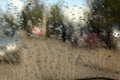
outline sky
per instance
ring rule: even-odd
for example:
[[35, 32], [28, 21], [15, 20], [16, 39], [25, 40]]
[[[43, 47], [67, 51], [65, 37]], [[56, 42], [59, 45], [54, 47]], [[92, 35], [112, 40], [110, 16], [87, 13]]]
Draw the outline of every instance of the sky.
[[[86, 6], [86, 0], [45, 0], [47, 1], [43, 0], [46, 4], [48, 6], [50, 6], [57, 3], [61, 5], [62, 5], [62, 6], [64, 10], [64, 12], [69, 19], [73, 19], [75, 17], [77, 20], [78, 18], [79, 17], [84, 14], [81, 12], [83, 11], [82, 8], [83, 10]], [[25, 0], [0, 0], [0, 8], [1, 8], [3, 12], [8, 12], [12, 14], [17, 13], [19, 13], [23, 8], [24, 4], [23, 1]], [[8, 2], [11, 6], [8, 7], [7, 4], [8, 6]], [[80, 15], [80, 16], [77, 15], [81, 14]], [[73, 15], [74, 13], [74, 17]]]
[[5, 0], [0, 0], [0, 7], [4, 12], [5, 10], [5, 6], [6, 8], [7, 4]]
[[[23, 1], [25, 0], [0, 0], [0, 6], [3, 10], [4, 11], [8, 10], [7, 9], [7, 3], [9, 2], [13, 3], [14, 6], [17, 6], [21, 11], [21, 9], [23, 5]], [[84, 7], [86, 3], [86, 0], [64, 0], [63, 5], [70, 6], [68, 7], [73, 6], [79, 6]], [[46, 0], [46, 4], [50, 5], [54, 4], [58, 2], [61, 3], [63, 1], [61, 0]]]
[[[86, 0], [64, 0], [64, 2], [62, 3], [69, 5], [69, 6], [73, 5], [77, 5], [81, 6], [85, 4], [86, 4]], [[53, 4], [58, 2], [62, 2], [62, 0], [47, 0], [48, 3]]]

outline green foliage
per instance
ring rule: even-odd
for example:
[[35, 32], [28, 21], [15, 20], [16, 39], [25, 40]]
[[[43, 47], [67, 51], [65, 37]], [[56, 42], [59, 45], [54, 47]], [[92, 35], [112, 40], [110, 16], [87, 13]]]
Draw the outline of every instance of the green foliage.
[[33, 7], [31, 8], [33, 9], [28, 9], [27, 8], [26, 13], [28, 20], [31, 20], [32, 22], [32, 24], [38, 24], [36, 23], [40, 21], [37, 19], [42, 19], [43, 15], [43, 5], [37, 5], [37, 4]]
[[59, 22], [61, 23], [63, 18], [61, 9], [60, 8], [58, 4], [56, 4], [51, 7], [51, 11], [50, 14], [52, 15], [49, 19], [49, 21], [54, 23]]
[[[54, 4], [56, 5], [52, 5], [50, 12], [50, 15], [52, 16], [48, 17], [47, 24], [47, 36], [50, 37], [50, 33], [51, 34], [57, 33], [55, 31], [55, 28], [61, 25], [61, 23], [60, 23], [62, 19], [61, 16], [61, 12], [60, 8], [58, 4]], [[54, 26], [51, 28], [49, 28], [49, 24], [50, 25]], [[52, 32], [53, 33], [51, 33], [51, 32]]]
[[120, 7], [119, 3], [120, 5], [120, 0], [93, 0], [92, 4], [91, 8], [92, 6], [91, 17], [92, 18], [90, 22], [90, 25], [92, 25], [92, 27], [97, 28], [97, 30], [101, 31], [102, 34], [104, 34], [103, 37], [103, 39], [108, 47], [110, 48], [114, 48], [115, 44], [114, 46], [114, 41], [113, 41], [111, 33], [112, 33], [111, 25], [115, 24], [120, 22]]
[[[58, 4], [56, 4], [52, 6], [51, 9], [51, 13], [50, 11], [51, 17], [49, 17], [48, 22], [47, 26], [48, 25], [52, 24], [51, 25], [54, 27], [52, 29], [54, 33], [52, 34], [56, 34], [54, 35], [59, 34], [59, 31], [56, 31], [56, 27], [57, 28], [61, 29], [62, 33], [62, 38], [65, 43], [66, 31], [66, 26], [64, 24], [64, 19], [61, 8], [60, 7]], [[61, 26], [61, 27], [60, 28], [60, 26]]]
[[43, 14], [44, 6], [43, 4], [39, 4], [39, 0], [27, 0], [31, 2], [27, 4], [24, 9], [21, 16], [21, 19], [23, 19], [23, 24], [21, 25], [25, 28], [23, 29], [28, 28], [27, 24], [29, 19], [31, 21], [33, 25], [37, 25], [39, 23], [37, 22], [41, 22], [39, 21], [43, 18]]
[[120, 0], [94, 0], [93, 3], [93, 8], [94, 10], [93, 15], [99, 15], [103, 16], [107, 24], [119, 23], [120, 21], [120, 7], [119, 3], [120, 5]]
[[3, 14], [3, 18], [8, 24], [13, 25], [15, 24], [13, 20], [14, 20], [13, 16], [9, 16], [5, 14]]
[[21, 28], [27, 29], [27, 20], [28, 22], [27, 16], [23, 10], [22, 12], [21, 19], [22, 17], [21, 21], [22, 20], [21, 26], [24, 26]]

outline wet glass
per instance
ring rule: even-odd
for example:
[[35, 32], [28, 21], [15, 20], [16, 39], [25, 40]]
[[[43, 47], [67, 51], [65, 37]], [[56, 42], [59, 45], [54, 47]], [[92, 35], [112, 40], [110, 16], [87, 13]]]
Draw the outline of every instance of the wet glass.
[[[36, 39], [34, 41], [40, 38], [40, 39], [45, 37], [48, 39], [60, 40], [61, 41], [67, 43], [76, 48], [82, 49], [87, 47], [87, 51], [89, 49], [97, 49], [95, 48], [102, 49], [100, 48], [109, 49], [115, 49], [119, 50], [120, 46], [120, 4], [120, 0], [0, 0], [0, 56], [4, 57], [4, 56], [8, 55], [5, 53], [14, 53], [15, 55], [17, 51], [21, 49], [18, 48], [22, 46], [20, 45], [23, 44], [22, 48], [28, 48], [22, 43], [21, 43], [24, 38], [28, 40]], [[9, 60], [13, 60], [10, 58], [6, 58], [5, 61], [9, 64]], [[32, 46], [33, 48], [36, 46]], [[14, 63], [13, 61], [10, 62]], [[11, 55], [14, 56], [13, 54]]]

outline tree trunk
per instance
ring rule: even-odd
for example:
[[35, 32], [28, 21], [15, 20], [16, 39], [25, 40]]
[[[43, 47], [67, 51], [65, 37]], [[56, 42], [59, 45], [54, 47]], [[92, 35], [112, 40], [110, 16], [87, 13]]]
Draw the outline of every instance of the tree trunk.
[[45, 35], [46, 37], [47, 29], [46, 31], [47, 27], [47, 20], [46, 16], [43, 16], [43, 27], [42, 25], [43, 31], [43, 35]]

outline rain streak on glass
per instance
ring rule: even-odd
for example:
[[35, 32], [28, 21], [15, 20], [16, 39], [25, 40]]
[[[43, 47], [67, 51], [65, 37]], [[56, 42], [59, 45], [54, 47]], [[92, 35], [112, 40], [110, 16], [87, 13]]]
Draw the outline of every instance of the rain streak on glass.
[[[23, 38], [28, 38], [28, 37], [32, 40], [33, 38], [37, 39], [43, 37], [43, 36], [57, 40], [60, 40], [64, 42], [68, 43], [72, 46], [79, 48], [83, 48], [88, 47], [89, 49], [94, 48], [100, 48], [100, 47], [109, 49], [120, 48], [120, 0], [0, 0], [0, 56], [4, 56], [6, 52], [16, 52], [18, 49], [19, 43], [22, 39]], [[11, 60], [13, 59], [11, 58], [7, 58]], [[9, 63], [7, 60], [6, 61]]]

